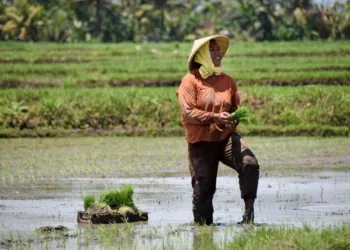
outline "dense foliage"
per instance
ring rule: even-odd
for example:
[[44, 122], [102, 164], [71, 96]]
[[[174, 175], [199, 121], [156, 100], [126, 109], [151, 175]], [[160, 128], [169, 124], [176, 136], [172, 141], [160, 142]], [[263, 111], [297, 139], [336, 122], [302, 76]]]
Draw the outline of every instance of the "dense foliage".
[[235, 39], [270, 40], [325, 39], [342, 39], [350, 37], [350, 1], [336, 1], [330, 6], [317, 5], [311, 0], [304, 1], [262, 0], [205, 0], [182, 1], [178, 0], [121, 0], [117, 1], [107, 0], [47, 0], [12, 0], [8, 1], [2, 0], [0, 4], [0, 40], [46, 41], [72, 42], [89, 40], [108, 42], [133, 41], [137, 42], [148, 41], [182, 41], [200, 36], [221, 32]]
[[[10, 89], [0, 92], [0, 125], [3, 138], [12, 136], [7, 129], [11, 129], [20, 133], [30, 130], [34, 133], [44, 129], [50, 129], [54, 134], [62, 130], [73, 132], [78, 131], [109, 131], [113, 134], [124, 135], [183, 135], [183, 130], [180, 120], [180, 114], [177, 100], [175, 96], [176, 88], [102, 88], [88, 89], [74, 88], [44, 89]], [[253, 87], [241, 87], [242, 103], [252, 111], [250, 125], [239, 125], [239, 130], [245, 134], [272, 135], [349, 135], [350, 119], [350, 87], [340, 86], [270, 87]]]

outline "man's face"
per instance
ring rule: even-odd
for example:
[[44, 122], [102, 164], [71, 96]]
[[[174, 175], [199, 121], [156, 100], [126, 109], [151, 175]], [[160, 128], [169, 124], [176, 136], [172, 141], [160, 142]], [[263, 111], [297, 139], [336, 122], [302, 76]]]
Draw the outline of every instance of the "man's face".
[[219, 67], [221, 64], [221, 58], [222, 60], [220, 48], [217, 44], [215, 40], [211, 40], [209, 44], [209, 49], [212, 61], [215, 67]]

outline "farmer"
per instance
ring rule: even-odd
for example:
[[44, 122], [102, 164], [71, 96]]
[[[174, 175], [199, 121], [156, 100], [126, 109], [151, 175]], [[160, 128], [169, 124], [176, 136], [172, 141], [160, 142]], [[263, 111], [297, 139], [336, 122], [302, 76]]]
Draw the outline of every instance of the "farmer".
[[188, 143], [188, 153], [189, 167], [192, 180], [193, 196], [193, 207], [194, 223], [209, 225], [213, 223], [213, 206], [212, 202], [216, 187], [216, 181], [219, 161], [238, 172], [241, 197], [245, 203], [245, 209], [241, 223], [253, 223], [254, 217], [254, 203], [257, 193], [259, 174], [259, 167], [257, 159], [237, 132], [238, 122], [230, 120], [229, 114], [237, 109], [240, 104], [240, 100], [235, 82], [231, 77], [224, 73], [221, 61], [227, 51], [229, 44], [229, 38], [220, 34], [195, 40], [188, 61], [189, 73], [184, 76], [177, 92], [181, 110], [181, 119], [185, 129], [185, 136]]

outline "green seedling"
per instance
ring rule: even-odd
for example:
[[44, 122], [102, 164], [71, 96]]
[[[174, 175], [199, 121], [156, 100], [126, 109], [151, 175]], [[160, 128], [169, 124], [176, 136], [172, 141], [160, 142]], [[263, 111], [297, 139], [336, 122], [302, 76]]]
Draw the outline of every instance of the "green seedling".
[[94, 202], [95, 204], [95, 196], [93, 195], [88, 195], [84, 197], [84, 206], [85, 212]]
[[248, 108], [246, 107], [239, 107], [236, 111], [230, 114], [230, 118], [235, 121], [245, 124], [249, 123], [250, 119], [250, 112]]
[[107, 191], [103, 192], [100, 196], [100, 203], [105, 203], [110, 206], [112, 210], [117, 210], [121, 207], [125, 206], [129, 207], [135, 211], [138, 211], [134, 204], [133, 199], [132, 197], [134, 192], [134, 188], [132, 186], [128, 185], [129, 186], [125, 186], [119, 190], [115, 190]]

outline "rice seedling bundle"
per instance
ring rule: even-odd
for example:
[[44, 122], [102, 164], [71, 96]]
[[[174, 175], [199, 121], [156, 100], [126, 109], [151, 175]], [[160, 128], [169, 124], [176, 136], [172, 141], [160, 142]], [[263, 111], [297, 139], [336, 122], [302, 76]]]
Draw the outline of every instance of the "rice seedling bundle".
[[93, 195], [88, 195], [84, 197], [84, 207], [85, 211], [93, 204], [95, 203], [95, 196]]
[[113, 210], [105, 203], [97, 203], [99, 204], [94, 203], [90, 205], [90, 206], [86, 211], [87, 213], [92, 214], [108, 214], [113, 213]]
[[250, 114], [249, 109], [246, 107], [238, 107], [238, 109], [234, 112], [230, 114], [230, 118], [233, 120], [237, 121], [237, 122], [246, 124], [249, 123], [250, 119], [249, 120]]
[[96, 203], [94, 195], [88, 195], [84, 197], [84, 205], [85, 211], [89, 214], [120, 214], [122, 215], [138, 213], [141, 211], [136, 208], [133, 199], [134, 188], [130, 185], [122, 187], [119, 191], [118, 189], [114, 190], [108, 190], [101, 193], [99, 197], [99, 201]]
[[133, 197], [134, 189], [132, 186], [128, 185], [129, 186], [125, 186], [119, 190], [112, 190], [101, 193], [99, 202], [101, 203], [105, 203], [110, 206], [112, 210], [118, 210], [120, 207], [125, 206], [129, 207], [137, 211], [137, 210], [134, 204]]

